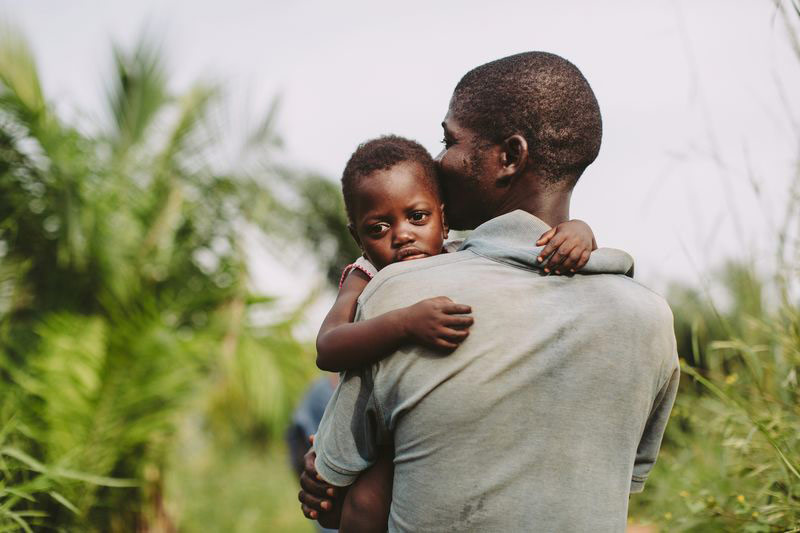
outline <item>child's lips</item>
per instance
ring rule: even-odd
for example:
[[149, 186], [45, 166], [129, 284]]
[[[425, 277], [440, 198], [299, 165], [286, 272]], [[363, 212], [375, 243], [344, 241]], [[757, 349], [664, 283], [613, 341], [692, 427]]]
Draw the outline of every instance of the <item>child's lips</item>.
[[399, 250], [396, 257], [398, 261], [403, 261], [417, 259], [425, 257], [430, 255], [416, 248], [405, 248], [400, 250]]

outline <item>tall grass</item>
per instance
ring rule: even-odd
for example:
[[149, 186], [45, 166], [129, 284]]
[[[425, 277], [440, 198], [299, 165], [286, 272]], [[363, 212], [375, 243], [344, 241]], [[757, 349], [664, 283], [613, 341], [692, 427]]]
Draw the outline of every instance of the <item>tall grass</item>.
[[[776, 240], [776, 260], [771, 271], [757, 273], [752, 261], [729, 262], [712, 275], [710, 285], [700, 289], [674, 285], [667, 296], [673, 309], [683, 379], [659, 458], [645, 492], [631, 499], [631, 513], [636, 519], [660, 524], [664, 531], [720, 532], [725, 531], [767, 532], [800, 532], [800, 390], [798, 383], [800, 368], [800, 298], [800, 152], [797, 169], [786, 196], [785, 215]], [[790, 42], [800, 65], [800, 36], [797, 32], [797, 9], [786, 7], [786, 2], [775, 1], [777, 13], [788, 32]]]
[[673, 290], [672, 306], [676, 317], [684, 377], [658, 462], [644, 493], [632, 498], [632, 516], [662, 524], [667, 531], [797, 531], [800, 526], [800, 395], [798, 391], [798, 372], [800, 368], [800, 306], [789, 295], [772, 305], [765, 301], [762, 283], [748, 267], [730, 263], [722, 270], [719, 280], [727, 292], [728, 307], [722, 309], [699, 297], [687, 298], [687, 289]]

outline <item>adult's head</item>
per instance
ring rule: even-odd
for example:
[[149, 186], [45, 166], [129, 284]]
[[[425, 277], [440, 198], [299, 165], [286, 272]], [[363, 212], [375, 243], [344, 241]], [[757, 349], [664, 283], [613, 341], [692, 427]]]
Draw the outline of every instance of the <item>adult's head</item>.
[[559, 56], [543, 52], [525, 52], [482, 65], [465, 74], [454, 90], [443, 126], [445, 131], [445, 147], [438, 157], [445, 193], [445, 202], [450, 226], [457, 229], [470, 229], [494, 217], [516, 209], [525, 209], [552, 224], [567, 216], [571, 191], [584, 170], [598, 155], [602, 134], [602, 123], [598, 104], [592, 89], [577, 67]]

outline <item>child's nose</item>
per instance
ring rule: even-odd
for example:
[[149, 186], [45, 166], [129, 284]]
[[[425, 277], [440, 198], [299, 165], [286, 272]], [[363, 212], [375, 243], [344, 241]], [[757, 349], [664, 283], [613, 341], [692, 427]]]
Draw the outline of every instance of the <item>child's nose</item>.
[[402, 245], [414, 242], [414, 235], [410, 228], [404, 226], [399, 228], [395, 234], [394, 242], [398, 245]]

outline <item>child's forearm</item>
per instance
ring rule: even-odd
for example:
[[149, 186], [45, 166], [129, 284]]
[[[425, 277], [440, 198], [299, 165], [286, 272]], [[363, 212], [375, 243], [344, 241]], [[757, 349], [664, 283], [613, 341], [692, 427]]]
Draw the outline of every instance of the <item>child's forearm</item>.
[[333, 325], [322, 329], [317, 338], [317, 365], [320, 369], [328, 371], [342, 371], [360, 367], [379, 361], [394, 352], [407, 342], [409, 337], [405, 327], [406, 321], [405, 315], [407, 307], [386, 313], [365, 321]]
[[395, 310], [362, 322], [353, 322], [359, 296], [370, 279], [363, 274], [355, 270], [345, 280], [333, 306], [324, 320], [317, 338], [317, 364], [320, 369], [330, 371], [343, 371], [372, 364], [392, 354], [406, 343], [415, 343], [434, 349], [452, 351], [466, 338], [473, 319], [467, 315], [472, 312], [469, 306], [455, 303], [443, 296], [423, 300], [411, 306]]

